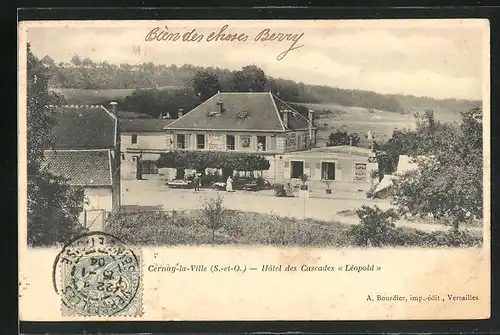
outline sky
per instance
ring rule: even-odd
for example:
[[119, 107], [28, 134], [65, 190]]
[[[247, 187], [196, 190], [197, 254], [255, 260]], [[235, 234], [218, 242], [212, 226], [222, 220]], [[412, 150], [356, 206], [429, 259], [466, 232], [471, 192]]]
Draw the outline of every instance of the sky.
[[[250, 64], [255, 64], [272, 76], [315, 85], [324, 85], [348, 89], [372, 90], [380, 93], [405, 94], [438, 98], [483, 99], [485, 84], [489, 77], [489, 26], [486, 20], [456, 20], [360, 20], [258, 21], [254, 20], [238, 21], [217, 20], [207, 21], [159, 21], [29, 22], [22, 28], [34, 54], [41, 58], [47, 54], [57, 62], [69, 62], [74, 55], [115, 64], [126, 63], [133, 64], [144, 63], [209, 66], [234, 70]], [[225, 34], [242, 34], [242, 41], [224, 41], [214, 38], [226, 24]], [[199, 41], [183, 41], [184, 33], [194, 30], [203, 36]], [[281, 33], [289, 38], [282, 41], [265, 41], [266, 33], [269, 38], [272, 33]], [[178, 40], [161, 40], [160, 32], [179, 33]], [[146, 41], [148, 34], [157, 26], [156, 35], [160, 40]], [[280, 61], [276, 58], [293, 45], [298, 48], [289, 51]], [[212, 40], [206, 40], [213, 31]]]

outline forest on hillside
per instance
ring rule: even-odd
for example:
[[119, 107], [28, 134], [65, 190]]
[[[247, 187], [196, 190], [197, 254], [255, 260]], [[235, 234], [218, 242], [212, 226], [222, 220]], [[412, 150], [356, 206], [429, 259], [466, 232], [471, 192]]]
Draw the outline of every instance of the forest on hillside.
[[137, 106], [146, 109], [145, 113], [156, 117], [161, 109], [165, 110], [190, 109], [218, 91], [271, 91], [285, 101], [292, 102], [324, 104], [333, 103], [344, 106], [353, 106], [399, 113], [410, 113], [414, 106], [423, 106], [428, 109], [444, 107], [454, 109], [458, 114], [460, 110], [477, 106], [479, 102], [453, 99], [442, 100], [402, 95], [379, 94], [375, 92], [351, 89], [343, 89], [326, 86], [310, 85], [267, 75], [255, 65], [249, 65], [234, 71], [226, 69], [188, 65], [181, 66], [146, 63], [136, 65], [124, 64], [111, 64], [107, 62], [95, 62], [88, 58], [74, 56], [70, 63], [56, 62], [48, 55], [41, 59], [42, 64], [50, 69], [51, 77], [49, 83], [50, 88], [79, 89], [83, 90], [134, 89], [133, 94], [123, 99], [124, 107], [134, 112]]

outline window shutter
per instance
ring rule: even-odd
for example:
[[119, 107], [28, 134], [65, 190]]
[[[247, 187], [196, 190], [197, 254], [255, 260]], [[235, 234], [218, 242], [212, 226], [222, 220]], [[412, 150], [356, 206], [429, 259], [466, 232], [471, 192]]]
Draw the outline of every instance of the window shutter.
[[336, 163], [335, 166], [336, 166], [336, 170], [341, 170], [342, 168], [340, 163]]
[[316, 169], [321, 169], [321, 163], [316, 163]]
[[289, 162], [287, 161], [284, 162], [284, 167], [287, 168], [289, 167]]

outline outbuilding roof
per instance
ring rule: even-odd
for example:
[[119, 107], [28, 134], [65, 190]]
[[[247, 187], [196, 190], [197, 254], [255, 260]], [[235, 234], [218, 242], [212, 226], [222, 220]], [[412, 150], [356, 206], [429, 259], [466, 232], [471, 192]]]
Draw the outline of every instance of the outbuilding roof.
[[176, 119], [119, 119], [120, 129], [121, 132], [130, 133], [160, 132], [164, 132], [164, 128]]
[[112, 186], [111, 153], [109, 149], [103, 149], [99, 150], [45, 150], [44, 157], [43, 167], [47, 168], [50, 173], [68, 179], [68, 184], [75, 186]]
[[51, 114], [56, 123], [51, 130], [55, 140], [53, 149], [97, 149], [110, 148], [114, 147], [116, 139], [117, 123], [116, 117], [102, 106], [98, 105], [86, 105], [82, 106], [76, 105], [67, 105], [63, 106], [49, 106], [53, 112]]

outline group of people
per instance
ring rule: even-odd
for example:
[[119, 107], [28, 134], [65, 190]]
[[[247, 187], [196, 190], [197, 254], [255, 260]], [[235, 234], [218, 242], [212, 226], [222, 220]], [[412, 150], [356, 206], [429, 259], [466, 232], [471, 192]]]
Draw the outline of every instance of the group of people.
[[[196, 192], [200, 191], [201, 179], [200, 180], [201, 174], [199, 173], [193, 172], [193, 177], [192, 179], [194, 187], [194, 191]], [[231, 176], [228, 176], [225, 187], [227, 192], [233, 192], [233, 188], [232, 186], [233, 180]]]

